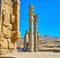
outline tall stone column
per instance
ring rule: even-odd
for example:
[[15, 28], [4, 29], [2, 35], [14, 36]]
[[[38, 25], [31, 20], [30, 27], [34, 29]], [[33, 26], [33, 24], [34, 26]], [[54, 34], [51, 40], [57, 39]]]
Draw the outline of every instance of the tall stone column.
[[33, 31], [33, 25], [34, 17], [33, 19], [34, 14], [33, 9], [34, 8], [31, 4], [29, 7], [29, 48], [32, 53], [34, 50], [34, 44]]
[[34, 51], [37, 52], [38, 50], [37, 39], [38, 41], [37, 36], [37, 16], [38, 15], [34, 16]]

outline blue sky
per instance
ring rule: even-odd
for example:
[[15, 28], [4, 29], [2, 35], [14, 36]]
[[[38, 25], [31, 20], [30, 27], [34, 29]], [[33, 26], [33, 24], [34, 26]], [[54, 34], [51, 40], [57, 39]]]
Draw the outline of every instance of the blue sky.
[[25, 31], [29, 29], [29, 22], [28, 18], [29, 18], [28, 14], [29, 10], [28, 7], [30, 4], [34, 5], [34, 13], [37, 14], [38, 14], [38, 31], [40, 35], [45, 35], [56, 36], [60, 36], [60, 0], [20, 0], [20, 27], [19, 31], [21, 32], [21, 37], [23, 37], [25, 33]]

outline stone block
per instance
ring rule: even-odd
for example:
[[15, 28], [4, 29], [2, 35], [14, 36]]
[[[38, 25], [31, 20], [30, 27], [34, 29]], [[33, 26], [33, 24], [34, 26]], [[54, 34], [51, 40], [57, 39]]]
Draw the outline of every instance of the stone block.
[[9, 49], [14, 49], [14, 43], [9, 43]]
[[14, 47], [14, 43], [11, 42], [11, 39], [8, 39], [8, 41], [9, 49], [13, 49]]
[[8, 49], [8, 40], [6, 39], [4, 39], [3, 43], [2, 41], [2, 46], [4, 49]]
[[20, 39], [20, 34], [21, 33], [17, 32], [17, 38]]
[[7, 18], [6, 17], [6, 21], [5, 19], [3, 25], [5, 25], [7, 28], [10, 24]]
[[[0, 49], [0, 55], [4, 55], [8, 53], [8, 49]], [[1, 58], [2, 58], [2, 57], [1, 56]]]
[[10, 23], [13, 23], [11, 24], [15, 23], [15, 16], [12, 14], [10, 14]]
[[7, 29], [4, 25], [3, 27], [3, 31], [4, 37], [9, 38], [11, 37], [11, 30]]

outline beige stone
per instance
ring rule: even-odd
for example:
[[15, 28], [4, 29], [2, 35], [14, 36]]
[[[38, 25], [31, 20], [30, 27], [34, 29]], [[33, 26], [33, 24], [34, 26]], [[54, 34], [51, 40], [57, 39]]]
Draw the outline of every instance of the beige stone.
[[[18, 31], [18, 27], [20, 27], [18, 25], [19, 24], [19, 11], [20, 9], [19, 9], [19, 5], [20, 5], [19, 0], [13, 0], [13, 1], [12, 0], [0, 0], [0, 47], [1, 49], [0, 49], [0, 54], [5, 54], [5, 52], [7, 52], [8, 50], [11, 50], [11, 49], [14, 50], [16, 46], [15, 44], [18, 38], [19, 39], [20, 37], [19, 37], [19, 31]], [[4, 52], [4, 51], [6, 51]], [[4, 53], [3, 52], [4, 52]]]
[[[4, 26], [3, 27], [3, 33], [6, 38], [10, 38], [11, 36], [11, 30], [10, 30]], [[8, 34], [7, 35], [7, 33], [8, 33]]]
[[33, 19], [34, 21], [33, 15], [34, 17], [33, 6], [31, 4], [29, 7], [29, 47], [30, 51], [32, 51], [33, 53], [34, 49], [34, 43], [33, 40], [34, 42], [33, 31]]

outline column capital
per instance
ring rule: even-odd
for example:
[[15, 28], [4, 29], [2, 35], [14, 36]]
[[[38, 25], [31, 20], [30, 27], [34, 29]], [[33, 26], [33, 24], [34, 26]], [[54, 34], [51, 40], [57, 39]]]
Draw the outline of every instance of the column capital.
[[37, 20], [38, 16], [39, 15], [34, 15], [34, 20]]
[[35, 7], [33, 5], [29, 5], [29, 9], [33, 9]]

